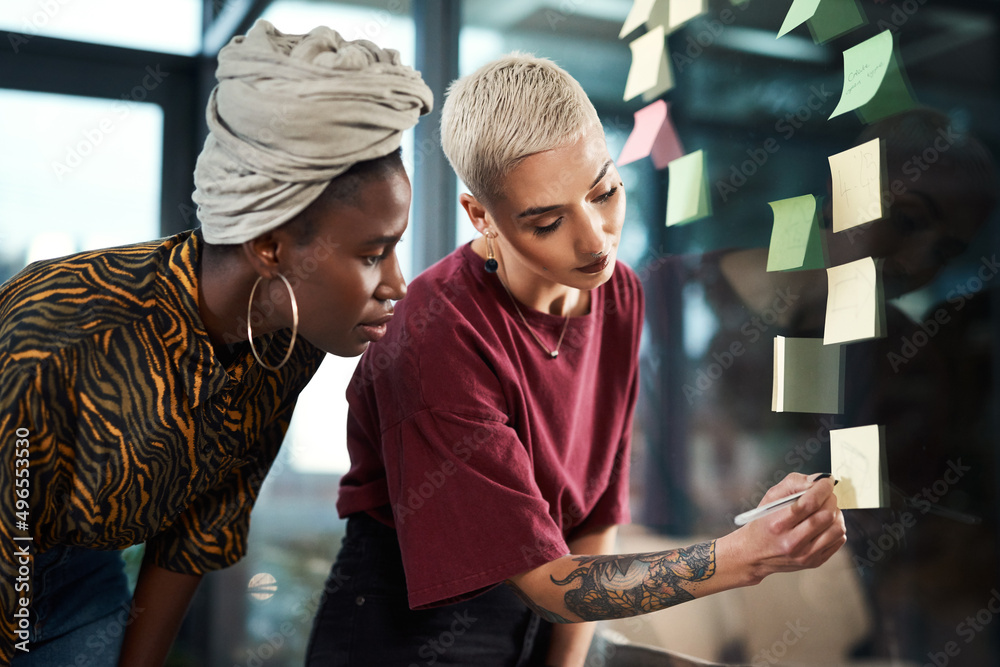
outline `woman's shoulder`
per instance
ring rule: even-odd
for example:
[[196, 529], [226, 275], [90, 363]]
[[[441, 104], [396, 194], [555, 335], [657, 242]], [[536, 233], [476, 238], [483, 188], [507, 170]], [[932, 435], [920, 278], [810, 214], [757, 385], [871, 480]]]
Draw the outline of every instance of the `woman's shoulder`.
[[66, 347], [79, 338], [88, 338], [110, 326], [118, 326], [146, 315], [155, 302], [157, 278], [173, 247], [185, 241], [186, 235], [131, 245], [77, 253], [72, 255], [32, 263], [0, 287], [0, 338], [6, 338], [16, 329], [16, 336], [22, 344], [32, 338], [39, 349], [49, 346]]

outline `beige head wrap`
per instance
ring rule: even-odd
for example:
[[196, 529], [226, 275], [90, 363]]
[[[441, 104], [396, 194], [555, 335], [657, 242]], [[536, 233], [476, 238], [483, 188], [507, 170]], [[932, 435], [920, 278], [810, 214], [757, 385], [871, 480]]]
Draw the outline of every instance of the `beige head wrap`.
[[400, 146], [401, 133], [415, 125], [420, 115], [432, 110], [432, 93], [416, 71], [400, 64], [399, 52], [381, 48], [366, 40], [346, 41], [334, 30], [321, 26], [304, 35], [285, 35], [261, 19], [245, 36], [237, 36], [219, 52], [218, 84], [212, 92], [206, 113], [210, 133], [196, 164], [194, 196], [206, 242], [221, 244], [241, 243], [287, 222], [316, 199], [330, 181], [358, 162], [385, 156]]

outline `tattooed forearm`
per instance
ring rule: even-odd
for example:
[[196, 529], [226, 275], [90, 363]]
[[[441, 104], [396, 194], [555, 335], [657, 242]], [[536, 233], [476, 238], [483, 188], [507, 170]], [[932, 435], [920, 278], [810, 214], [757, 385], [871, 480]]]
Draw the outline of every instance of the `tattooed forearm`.
[[694, 598], [691, 592], [681, 585], [685, 582], [693, 583], [707, 580], [715, 574], [715, 540], [682, 549], [646, 554], [591, 556], [582, 556], [573, 560], [583, 564], [563, 579], [550, 578], [556, 586], [569, 586], [580, 580], [581, 585], [566, 592], [564, 599], [566, 608], [586, 621], [623, 618], [667, 608]]
[[526, 594], [511, 580], [507, 580], [506, 583], [515, 593], [529, 608], [543, 619], [551, 623], [572, 623], [572, 621], [546, 609], [537, 604]]

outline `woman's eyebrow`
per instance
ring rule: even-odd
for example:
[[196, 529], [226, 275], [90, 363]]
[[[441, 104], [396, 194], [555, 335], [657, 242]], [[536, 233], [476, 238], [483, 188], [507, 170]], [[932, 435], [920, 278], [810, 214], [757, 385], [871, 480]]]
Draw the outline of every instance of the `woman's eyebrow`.
[[[562, 207], [563, 204], [538, 207], [530, 207], [517, 214], [518, 219], [540, 215]], [[613, 162], [609, 158], [603, 165], [596, 178], [591, 185], [589, 189], [593, 188], [604, 178]]]
[[600, 171], [598, 175], [592, 184], [591, 183], [590, 190], [594, 187], [603, 179], [606, 174], [612, 163], [610, 159], [605, 162]]

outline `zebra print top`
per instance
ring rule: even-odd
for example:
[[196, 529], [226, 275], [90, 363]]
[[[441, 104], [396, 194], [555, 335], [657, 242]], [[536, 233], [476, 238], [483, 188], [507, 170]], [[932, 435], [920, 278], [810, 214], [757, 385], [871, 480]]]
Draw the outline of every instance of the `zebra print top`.
[[[64, 544], [100, 549], [118, 549], [146, 541], [147, 554], [162, 568], [195, 575], [234, 564], [245, 553], [250, 510], [287, 429], [298, 394], [318, 368], [325, 353], [299, 339], [290, 361], [276, 373], [257, 365], [246, 343], [235, 347], [234, 359], [225, 366], [216, 355], [198, 312], [198, 267], [202, 241], [198, 232], [186, 232], [164, 240], [80, 254], [32, 264], [0, 287], [0, 491], [0, 537], [3, 549], [0, 600], [3, 616], [0, 649], [14, 636], [11, 618], [16, 607], [17, 550], [30, 543], [33, 552]], [[256, 342], [268, 364], [277, 365], [291, 339], [285, 329]], [[30, 489], [28, 507], [16, 503], [20, 488]], [[34, 542], [13, 539], [30, 536]]]

